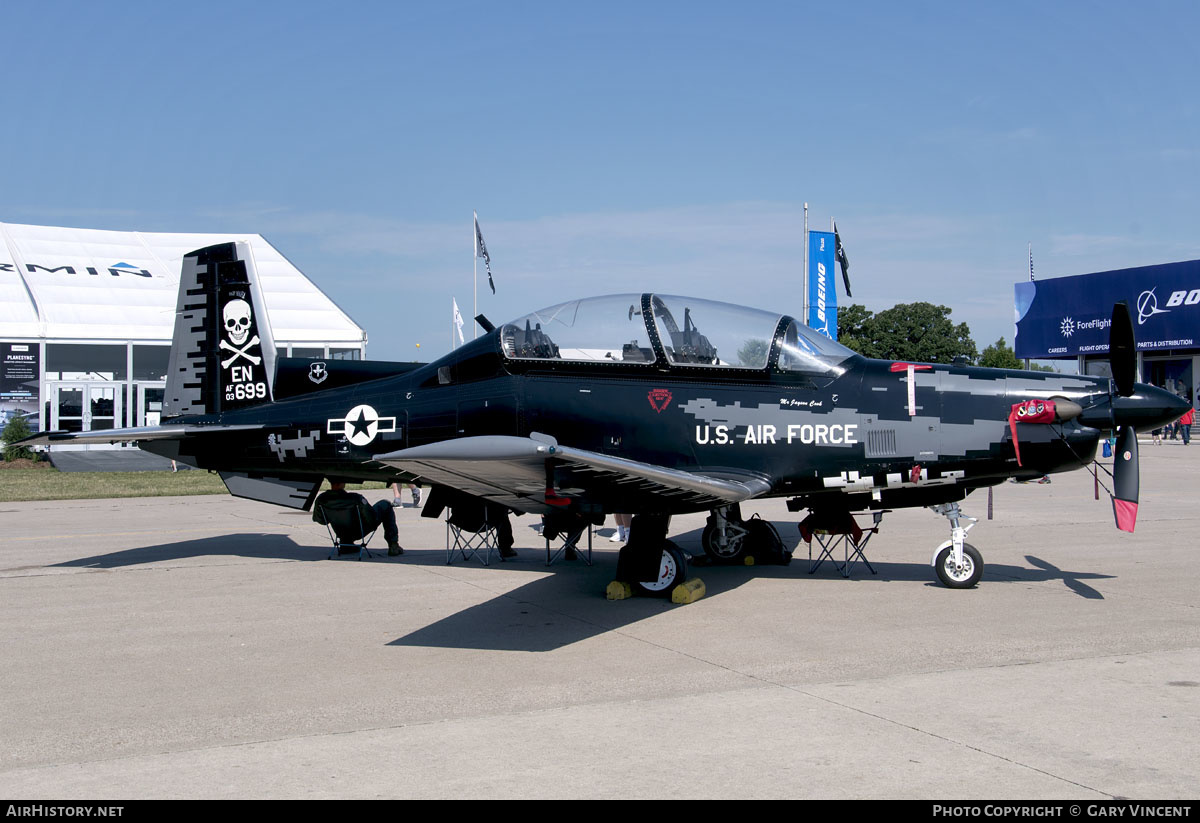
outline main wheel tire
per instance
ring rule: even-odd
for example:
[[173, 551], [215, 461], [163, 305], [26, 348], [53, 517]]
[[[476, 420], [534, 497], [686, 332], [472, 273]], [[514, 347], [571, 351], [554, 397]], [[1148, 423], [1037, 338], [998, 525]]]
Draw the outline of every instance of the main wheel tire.
[[963, 563], [961, 567], [956, 567], [953, 560], [953, 546], [948, 546], [940, 551], [937, 556], [934, 564], [937, 575], [941, 583], [949, 588], [962, 589], [974, 587], [982, 577], [984, 565], [980, 552], [971, 544], [963, 543]]
[[[706, 555], [715, 561], [723, 563], [734, 563], [739, 561], [745, 553], [748, 542], [748, 532], [737, 535], [729, 535], [728, 530], [733, 523], [731, 521], [727, 526], [727, 541], [723, 547], [718, 544], [718, 528], [713, 524], [706, 525], [701, 536], [701, 544]], [[739, 526], [745, 529], [745, 524], [740, 522]]]
[[687, 568], [686, 555], [673, 544], [668, 543], [663, 546], [662, 558], [660, 562], [658, 579], [651, 582], [635, 582], [633, 587], [643, 595], [661, 597], [669, 597], [673, 588], [687, 579]]

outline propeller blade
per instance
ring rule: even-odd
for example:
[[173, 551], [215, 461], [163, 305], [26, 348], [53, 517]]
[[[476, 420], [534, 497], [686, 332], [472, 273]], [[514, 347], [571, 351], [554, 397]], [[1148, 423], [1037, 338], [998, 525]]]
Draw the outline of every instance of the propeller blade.
[[1113, 469], [1114, 488], [1113, 493], [1113, 505], [1117, 528], [1124, 531], [1133, 532], [1135, 527], [1139, 495], [1139, 470], [1137, 437], [1135, 428], [1131, 426], [1122, 426], [1119, 431]]
[[1125, 397], [1133, 395], [1136, 372], [1136, 346], [1132, 321], [1128, 305], [1123, 302], [1114, 304], [1111, 320], [1109, 340], [1109, 358], [1111, 371], [1118, 395]]

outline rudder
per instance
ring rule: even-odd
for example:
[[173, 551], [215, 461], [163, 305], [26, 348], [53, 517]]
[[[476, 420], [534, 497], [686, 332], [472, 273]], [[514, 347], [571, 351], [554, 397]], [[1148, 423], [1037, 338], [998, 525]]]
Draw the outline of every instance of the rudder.
[[164, 407], [164, 417], [218, 413], [272, 401], [271, 381], [276, 361], [276, 350], [254, 264], [252, 250], [247, 242], [228, 242], [190, 252], [183, 258]]

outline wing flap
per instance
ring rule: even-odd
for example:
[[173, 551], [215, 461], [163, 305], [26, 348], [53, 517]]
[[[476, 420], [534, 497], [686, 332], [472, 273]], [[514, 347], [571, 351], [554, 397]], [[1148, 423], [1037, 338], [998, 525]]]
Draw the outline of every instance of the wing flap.
[[221, 471], [220, 476], [232, 496], [259, 501], [306, 511], [310, 509], [321, 484], [321, 478], [290, 477], [253, 475], [242, 472], [227, 472]]

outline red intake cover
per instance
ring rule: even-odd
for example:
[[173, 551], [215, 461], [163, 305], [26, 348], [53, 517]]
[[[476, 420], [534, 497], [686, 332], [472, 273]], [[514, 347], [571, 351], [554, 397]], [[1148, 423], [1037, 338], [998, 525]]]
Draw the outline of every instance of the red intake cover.
[[1012, 405], [1008, 420], [1016, 454], [1018, 466], [1022, 465], [1020, 454], [1016, 423], [1053, 423], [1056, 417], [1056, 410], [1054, 400], [1030, 399]]

